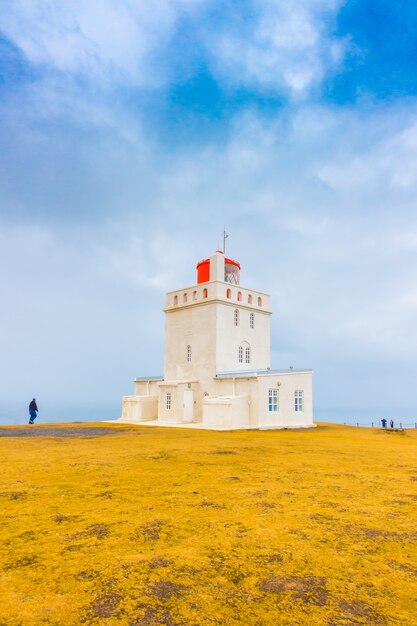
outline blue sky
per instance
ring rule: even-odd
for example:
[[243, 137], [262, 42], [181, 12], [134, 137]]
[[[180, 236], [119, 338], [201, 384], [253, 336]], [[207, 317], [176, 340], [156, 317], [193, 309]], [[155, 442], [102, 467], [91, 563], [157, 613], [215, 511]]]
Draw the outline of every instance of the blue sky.
[[196, 262], [216, 249], [224, 224], [230, 233], [229, 252], [242, 263], [242, 283], [273, 293], [272, 350], [274, 367], [309, 366], [315, 369], [315, 401], [318, 408], [417, 411], [417, 391], [414, 382], [417, 360], [417, 70], [417, 6], [410, 0], [399, 3], [392, 0], [245, 0], [241, 1], [185, 0], [63, 2], [6, 0], [0, 8], [0, 275], [3, 295], [0, 310], [0, 399], [10, 404], [36, 395], [42, 401], [114, 401], [131, 392], [132, 377], [162, 372], [164, 291], [193, 283]]

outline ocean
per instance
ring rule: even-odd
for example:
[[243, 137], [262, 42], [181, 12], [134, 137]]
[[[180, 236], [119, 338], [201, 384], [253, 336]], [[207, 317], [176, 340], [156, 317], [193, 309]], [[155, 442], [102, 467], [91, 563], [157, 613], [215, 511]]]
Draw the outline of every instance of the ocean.
[[[36, 423], [71, 422], [89, 422], [113, 420], [118, 419], [121, 415], [121, 398], [120, 401], [77, 403], [39, 402], [39, 416]], [[401, 426], [407, 428], [417, 428], [417, 410], [384, 410], [372, 409], [368, 410], [360, 409], [336, 409], [315, 407], [314, 412], [315, 421], [331, 422], [355, 426], [359, 424], [360, 426], [375, 427], [379, 426], [382, 418], [389, 420], [393, 419], [395, 426]], [[7, 403], [0, 404], [0, 425], [24, 424], [28, 422], [28, 407], [29, 401], [25, 402]]]
[[[38, 402], [39, 414], [36, 423], [71, 422], [89, 422], [113, 420], [118, 419], [121, 415], [121, 398], [119, 402], [98, 403], [64, 403], [48, 403]], [[26, 424], [29, 418], [28, 411], [29, 401], [14, 404], [10, 403], [0, 404], [0, 424], [5, 425], [13, 425]]]

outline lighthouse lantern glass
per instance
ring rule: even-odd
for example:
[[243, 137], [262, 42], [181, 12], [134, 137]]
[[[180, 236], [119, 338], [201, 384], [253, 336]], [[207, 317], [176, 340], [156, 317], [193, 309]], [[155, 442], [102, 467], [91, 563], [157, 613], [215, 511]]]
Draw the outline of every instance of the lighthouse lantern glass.
[[238, 266], [234, 264], [225, 262], [225, 282], [231, 283], [237, 285], [239, 285], [240, 277], [240, 270]]

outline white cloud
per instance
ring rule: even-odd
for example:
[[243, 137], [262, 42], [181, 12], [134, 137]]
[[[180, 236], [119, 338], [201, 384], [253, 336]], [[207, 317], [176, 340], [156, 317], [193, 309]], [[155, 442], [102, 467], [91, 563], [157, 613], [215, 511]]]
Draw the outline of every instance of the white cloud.
[[252, 7], [255, 16], [243, 25], [237, 19], [234, 29], [228, 28], [226, 32], [217, 36], [214, 34], [210, 40], [213, 61], [218, 73], [229, 81], [273, 92], [285, 91], [296, 97], [302, 96], [323, 79], [327, 71], [337, 68], [345, 55], [346, 41], [332, 37], [331, 27], [336, 15], [345, 0], [253, 0]]
[[[275, 92], [283, 91], [299, 98], [321, 81], [327, 72], [338, 67], [344, 57], [347, 42], [332, 36], [332, 26], [338, 11], [346, 0], [250, 0], [227, 13], [227, 3], [220, 23], [211, 20], [206, 10], [215, 5], [214, 0], [154, 0], [150, 2], [137, 2], [133, 0], [74, 0], [67, 2], [12, 0], [2, 14], [2, 30], [23, 52], [29, 61], [39, 67], [71, 77], [86, 80], [105, 87], [127, 84], [143, 87], [158, 87], [172, 79], [175, 65], [194, 49], [200, 47], [200, 54], [209, 54], [214, 72], [228, 84], [242, 84]], [[167, 47], [184, 17], [192, 21], [195, 39], [191, 44], [180, 43], [174, 59]]]
[[391, 109], [387, 109], [381, 119], [374, 120], [363, 119], [363, 135], [359, 138], [360, 148], [353, 151], [349, 149], [350, 143], [342, 142], [347, 149], [342, 148], [333, 160], [322, 164], [317, 170], [318, 177], [330, 187], [339, 192], [359, 193], [365, 191], [384, 189], [391, 194], [415, 192], [417, 185], [417, 106], [410, 103], [406, 109], [400, 105]]
[[106, 0], [72, 0], [68, 2], [56, 2], [52, 0], [12, 0], [7, 8], [3, 7], [2, 30], [23, 52], [31, 63], [74, 76], [83, 77], [103, 85], [112, 84], [157, 85], [166, 79], [160, 66], [152, 61], [152, 54], [172, 35], [181, 12], [202, 4], [199, 0], [153, 0], [149, 2]]

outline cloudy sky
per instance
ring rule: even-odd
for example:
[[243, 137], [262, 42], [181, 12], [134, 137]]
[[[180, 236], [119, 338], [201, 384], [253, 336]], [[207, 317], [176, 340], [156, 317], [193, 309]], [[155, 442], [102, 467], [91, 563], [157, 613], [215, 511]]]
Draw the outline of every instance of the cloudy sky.
[[161, 374], [163, 361], [163, 307], [165, 291], [194, 283], [196, 262], [216, 249], [224, 225], [230, 234], [228, 253], [242, 263], [242, 284], [273, 293], [272, 355], [273, 367], [312, 367], [315, 371], [315, 402], [317, 409], [417, 411], [417, 4], [412, 0], [128, 0], [3, 0], [0, 9], [0, 282], [0, 401], [10, 404], [24, 403], [34, 395], [42, 402], [119, 402], [120, 396], [131, 393], [133, 376]]

